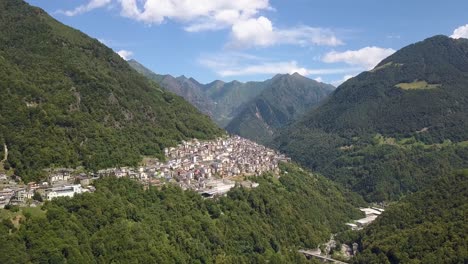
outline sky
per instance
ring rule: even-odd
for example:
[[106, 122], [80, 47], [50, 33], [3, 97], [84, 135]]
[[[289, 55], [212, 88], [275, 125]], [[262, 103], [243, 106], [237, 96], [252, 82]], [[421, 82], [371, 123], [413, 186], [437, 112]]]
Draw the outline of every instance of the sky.
[[41, 7], [60, 22], [75, 28], [100, 41], [111, 48], [125, 59], [135, 59], [156, 73], [192, 77], [203, 83], [219, 80], [258, 81], [268, 79], [275, 75], [296, 72], [316, 80], [337, 85], [363, 71], [371, 69], [380, 61], [402, 47], [435, 35], [443, 34], [455, 38], [468, 38], [468, 0], [441, 1], [437, 0], [395, 0], [391, 1], [373, 0], [156, 0], [26, 0], [32, 5]]

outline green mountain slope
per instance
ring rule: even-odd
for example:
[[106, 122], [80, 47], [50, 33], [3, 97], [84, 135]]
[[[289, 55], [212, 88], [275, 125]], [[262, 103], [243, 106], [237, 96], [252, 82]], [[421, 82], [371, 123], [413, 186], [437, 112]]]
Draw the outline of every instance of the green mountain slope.
[[213, 116], [214, 104], [213, 100], [206, 95], [202, 85], [192, 78], [186, 78], [185, 76], [181, 76], [176, 78], [170, 75], [160, 75], [153, 72], [145, 67], [134, 59], [128, 61], [131, 67], [150, 79], [158, 83], [162, 87], [169, 91], [181, 96], [193, 105], [202, 112], [210, 116]]
[[0, 259], [0, 263], [40, 263], [44, 262], [63, 263], [264, 263], [310, 263], [296, 251], [301, 248], [312, 248], [329, 239], [330, 233], [345, 229], [344, 223], [351, 218], [360, 217], [360, 212], [349, 201], [353, 198], [322, 176], [311, 174], [293, 165], [281, 165], [282, 173], [280, 178], [268, 174], [256, 178], [260, 186], [254, 189], [237, 187], [218, 199], [204, 199], [197, 193], [180, 189], [169, 185], [160, 189], [152, 187], [145, 191], [140, 184], [128, 179], [105, 178], [96, 183], [97, 191], [92, 194], [83, 194], [71, 199], [61, 198], [46, 204], [46, 216], [28, 214], [19, 229], [14, 228], [10, 220], [5, 218], [0, 225]]
[[248, 82], [244, 83], [236, 81], [225, 83], [221, 86], [219, 85], [223, 82], [216, 81], [206, 85], [206, 92], [215, 102], [215, 113], [217, 113], [215, 120], [224, 128], [243, 108], [245, 104], [260, 94], [267, 86], [267, 82]]
[[226, 82], [217, 80], [207, 84], [201, 84], [193, 78], [188, 78], [181, 76], [176, 78], [170, 75], [160, 75], [153, 72], [134, 60], [130, 60], [129, 63], [132, 67], [150, 79], [159, 83], [162, 87], [183, 97], [204, 113], [208, 114], [220, 127], [224, 127], [242, 110], [244, 105], [255, 97], [259, 95], [266, 86], [266, 82], [249, 82], [243, 83], [238, 81]]
[[5, 0], [0, 2], [0, 86], [2, 97], [0, 108], [0, 147], [5, 143], [9, 150], [8, 160], [4, 166], [14, 168], [19, 175], [24, 176], [27, 180], [39, 177], [42, 168], [59, 166], [74, 167], [82, 165], [89, 169], [94, 169], [129, 164], [135, 164], [140, 161], [142, 155], [161, 156], [161, 150], [166, 146], [173, 145], [183, 139], [195, 137], [200, 138], [211, 138], [222, 133], [210, 120], [181, 98], [171, 93], [164, 91], [129, 67], [129, 65], [110, 49], [80, 32], [59, 23], [40, 9], [32, 7], [20, 0]]
[[365, 72], [345, 82], [321, 106], [307, 114], [303, 119], [280, 132], [274, 144], [293, 158], [362, 194], [369, 200], [377, 201], [396, 199], [403, 194], [417, 190], [432, 180], [456, 168], [465, 168], [468, 161], [468, 146], [464, 141], [468, 140], [468, 40], [464, 39], [457, 40], [442, 36], [435, 36], [402, 49], [383, 61], [373, 71]]
[[278, 75], [267, 81], [266, 87], [262, 93], [246, 104], [243, 109], [226, 127], [227, 131], [258, 142], [268, 142], [276, 130], [297, 119], [319, 103], [329, 94], [333, 91], [334, 87], [330, 85], [311, 80], [296, 73], [292, 75], [287, 74], [283, 75]]
[[466, 236], [468, 232], [468, 171], [446, 176], [435, 182], [429, 187], [405, 198], [395, 205], [391, 206], [371, 225], [362, 231], [360, 241], [362, 252], [353, 259], [353, 263], [466, 263], [468, 259], [468, 240]]
[[379, 63], [373, 71], [365, 72], [346, 82], [338, 88], [329, 101], [306, 118], [303, 122], [309, 127], [320, 128], [328, 132], [336, 132], [340, 134], [359, 135], [364, 132], [379, 133], [389, 136], [404, 136], [414, 134], [418, 131], [425, 131], [418, 136], [423, 140], [431, 142], [438, 142], [448, 139], [456, 141], [462, 141], [468, 138], [468, 73], [468, 40], [464, 39], [455, 40], [444, 36], [436, 36], [406, 47]]

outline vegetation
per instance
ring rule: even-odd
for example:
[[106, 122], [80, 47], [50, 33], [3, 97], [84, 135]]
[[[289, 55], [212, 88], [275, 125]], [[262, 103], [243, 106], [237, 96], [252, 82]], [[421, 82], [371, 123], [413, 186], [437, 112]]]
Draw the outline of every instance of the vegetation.
[[145, 155], [163, 158], [163, 147], [174, 145], [183, 139], [194, 138], [208, 139], [224, 133], [209, 120], [181, 98], [163, 90], [130, 68], [128, 64], [110, 49], [80, 32], [60, 24], [40, 9], [32, 7], [20, 0], [6, 0], [0, 2], [0, 88], [2, 101], [0, 105], [0, 151], [3, 157], [3, 144], [7, 145], [9, 152], [8, 159], [2, 166], [12, 168], [27, 181], [41, 178], [42, 168], [83, 166], [91, 170], [119, 165], [135, 165]]
[[235, 81], [227, 83], [220, 81], [215, 81], [206, 85], [198, 83], [195, 79], [182, 76], [175, 78], [170, 75], [160, 75], [153, 72], [134, 60], [130, 60], [129, 64], [136, 70], [150, 79], [155, 81], [166, 89], [183, 97], [201, 111], [211, 116], [214, 121], [221, 127], [225, 127], [228, 132], [262, 143], [270, 142], [276, 130], [297, 119], [320, 102], [333, 91], [333, 86], [317, 82], [297, 74], [278, 74], [274, 78], [261, 82], [251, 82], [243, 83]]
[[267, 87], [256, 97], [245, 105], [240, 113], [236, 115], [226, 127], [227, 131], [258, 142], [263, 143], [270, 141], [277, 130], [282, 127], [296, 120], [308, 111], [317, 105], [333, 91], [333, 86], [312, 80], [295, 73], [292, 75], [287, 74], [283, 75], [278, 75], [268, 81]]
[[129, 65], [137, 71], [151, 80], [155, 81], [157, 83], [162, 87], [167, 90], [181, 96], [202, 112], [210, 116], [214, 117], [214, 112], [213, 112], [215, 105], [214, 101], [206, 95], [204, 90], [204, 86], [192, 78], [187, 78], [184, 76], [180, 76], [176, 78], [170, 75], [163, 75], [157, 74], [148, 69], [134, 59], [128, 61]]
[[[302, 164], [329, 177], [362, 194], [369, 201], [397, 200], [403, 195], [420, 189], [428, 184], [433, 179], [459, 168], [466, 168], [468, 159], [468, 151], [466, 143], [468, 137], [468, 40], [464, 39], [455, 40], [444, 36], [437, 36], [406, 47], [384, 60], [372, 71], [363, 73], [341, 85], [323, 104], [309, 113], [300, 121], [282, 130], [271, 144]], [[411, 83], [415, 80], [423, 80], [431, 84], [441, 84], [438, 89], [401, 89], [395, 86], [402, 83]], [[378, 139], [383, 136], [384, 142]]]
[[466, 218], [468, 214], [468, 171], [466, 170], [442, 177], [423, 190], [408, 196], [389, 208], [373, 223], [367, 228], [361, 232], [359, 241], [362, 251], [353, 259], [353, 263], [466, 263], [468, 259], [468, 241], [466, 235], [468, 231], [468, 223]]
[[360, 212], [354, 208], [360, 201], [355, 196], [348, 194], [321, 176], [309, 173], [294, 165], [283, 164], [281, 178], [268, 174], [257, 178], [260, 186], [254, 189], [236, 188], [230, 191], [226, 197], [205, 200], [199, 194], [172, 186], [166, 186], [159, 190], [153, 187], [145, 191], [139, 183], [126, 179], [106, 178], [96, 182], [97, 192], [79, 195], [74, 198], [61, 198], [45, 204], [46, 218], [30, 216], [22, 221], [18, 230], [7, 223], [0, 225], [0, 241], [5, 247], [0, 247], [0, 263], [46, 262], [51, 263], [202, 263], [263, 263], [267, 261], [274, 263], [304, 263], [306, 258], [296, 253], [299, 248], [313, 248], [329, 238], [330, 233], [345, 229], [344, 223], [350, 219], [360, 217]]
[[400, 83], [394, 86], [405, 90], [418, 89], [433, 89], [442, 87], [439, 85], [441, 84], [429, 84], [425, 81], [413, 81], [415, 82], [407, 83]]
[[221, 127], [225, 127], [243, 107], [243, 105], [261, 93], [266, 86], [266, 82], [249, 82], [245, 83], [234, 81], [227, 83], [218, 80], [207, 84], [201, 84], [193, 78], [187, 78], [183, 75], [176, 78], [170, 75], [160, 75], [153, 72], [134, 60], [130, 60], [129, 64], [136, 70], [150, 79], [159, 83], [162, 87], [183, 97], [200, 110], [210, 115], [215, 122]]

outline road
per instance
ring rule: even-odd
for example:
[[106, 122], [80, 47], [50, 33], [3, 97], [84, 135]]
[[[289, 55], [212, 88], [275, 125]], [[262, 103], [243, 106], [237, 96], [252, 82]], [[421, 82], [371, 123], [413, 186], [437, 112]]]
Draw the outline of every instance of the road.
[[317, 251], [313, 250], [300, 250], [298, 251], [306, 256], [317, 258], [325, 261], [328, 262], [342, 264], [346, 264], [348, 263], [344, 262], [330, 258], [323, 256], [319, 254], [317, 254]]

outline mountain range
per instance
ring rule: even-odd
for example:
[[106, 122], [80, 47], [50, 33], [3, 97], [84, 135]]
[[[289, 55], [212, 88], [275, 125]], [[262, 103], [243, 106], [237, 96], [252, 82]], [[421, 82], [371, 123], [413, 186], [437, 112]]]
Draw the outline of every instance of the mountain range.
[[263, 82], [248, 82], [244, 83], [239, 81], [225, 82], [217, 80], [207, 84], [202, 84], [192, 78], [188, 78], [184, 76], [174, 77], [170, 75], [161, 75], [153, 72], [134, 60], [129, 60], [128, 63], [135, 69], [150, 79], [158, 83], [166, 89], [183, 97], [201, 111], [211, 116], [214, 121], [229, 132], [263, 143], [270, 140], [277, 129], [297, 119], [303, 114], [311, 109], [333, 91], [334, 87], [305, 77], [297, 73], [293, 74], [279, 74]]
[[[436, 36], [403, 48], [381, 62], [373, 69], [348, 80], [336, 89], [296, 74], [278, 75], [264, 82], [214, 82], [204, 85], [191, 78], [155, 74], [133, 60], [128, 63], [99, 41], [60, 23], [38, 8], [32, 7], [22, 0], [2, 0], [0, 4], [0, 144], [0, 171], [23, 176], [23, 181], [42, 180], [45, 168], [72, 167], [87, 171], [115, 166], [136, 165], [146, 156], [164, 159], [163, 149], [190, 138], [211, 139], [226, 134], [209, 117], [230, 131], [267, 143], [285, 153], [295, 161], [325, 176], [307, 171], [292, 162], [279, 165], [278, 174], [268, 173], [251, 179], [259, 184], [257, 188], [235, 187], [222, 197], [204, 200], [198, 193], [169, 184], [159, 187], [147, 187], [127, 178], [105, 177], [94, 182], [97, 191], [47, 202], [41, 207], [18, 207], [10, 204], [0, 211], [0, 263], [129, 263], [311, 263], [297, 251], [301, 248], [314, 248], [335, 233], [337, 241], [359, 244], [359, 252], [351, 263], [467, 263], [468, 167], [468, 40]], [[369, 202], [388, 206], [378, 219], [360, 232], [349, 231], [343, 223], [363, 216], [357, 208], [366, 204], [356, 193]]]

